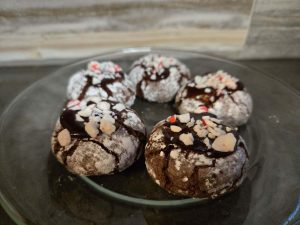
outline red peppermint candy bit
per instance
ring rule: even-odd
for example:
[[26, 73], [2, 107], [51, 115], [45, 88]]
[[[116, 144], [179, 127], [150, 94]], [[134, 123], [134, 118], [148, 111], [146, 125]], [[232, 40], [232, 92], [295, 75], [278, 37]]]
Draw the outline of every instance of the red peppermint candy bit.
[[205, 112], [208, 112], [208, 108], [204, 105], [201, 105], [199, 106], [200, 110], [201, 110]]
[[158, 65], [158, 69], [159, 68], [163, 66], [163, 63], [161, 59]]
[[219, 76], [219, 80], [222, 81], [223, 80], [223, 76]]
[[204, 126], [206, 126], [207, 125], [204, 119], [201, 120]]
[[80, 105], [80, 101], [78, 100], [70, 100], [67, 105], [69, 107], [77, 106]]
[[172, 123], [176, 122], [176, 116], [174, 115], [169, 117], [169, 122]]
[[99, 66], [98, 63], [92, 63], [91, 66], [91, 70], [95, 71], [99, 70]]
[[121, 67], [119, 65], [115, 65], [114, 68], [116, 72], [117, 72], [121, 71]]

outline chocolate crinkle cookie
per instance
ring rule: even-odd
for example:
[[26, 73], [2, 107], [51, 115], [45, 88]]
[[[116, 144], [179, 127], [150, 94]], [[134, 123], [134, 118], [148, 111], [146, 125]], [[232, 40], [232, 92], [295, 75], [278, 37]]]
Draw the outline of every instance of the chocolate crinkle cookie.
[[156, 124], [150, 136], [145, 149], [145, 154], [146, 166], [149, 174], [156, 183], [171, 194], [203, 198], [215, 198], [225, 194], [234, 190], [242, 183], [245, 178], [248, 165], [248, 155], [246, 145], [236, 129], [223, 125], [222, 122], [210, 113], [192, 114], [174, 115]]
[[129, 76], [135, 87], [138, 96], [147, 100], [151, 102], [158, 102], [162, 103], [172, 101], [180, 87], [182, 85], [186, 83], [190, 76], [190, 72], [188, 68], [182, 63], [178, 60], [172, 57], [168, 57], [155, 54], [151, 54], [145, 56], [134, 62], [132, 66], [130, 71]]
[[70, 101], [67, 106], [63, 111], [55, 127], [52, 138], [52, 150], [57, 159], [61, 163], [71, 172], [76, 174], [89, 176], [96, 175], [110, 174], [122, 171], [134, 163], [138, 158], [143, 150], [146, 138], [146, 132], [144, 124], [138, 116], [133, 110], [126, 107], [121, 103], [114, 102], [107, 100], [102, 100], [98, 97], [91, 97], [82, 101], [74, 100]]
[[197, 113], [198, 108], [203, 106], [207, 107], [208, 111], [214, 114], [224, 122], [225, 124], [233, 126], [239, 126], [245, 124], [248, 120], [252, 112], [253, 106], [252, 99], [242, 83], [236, 78], [221, 70], [214, 73], [210, 73], [202, 76], [195, 76], [194, 79], [182, 87], [176, 95], [176, 104], [178, 112], [182, 114], [188, 112]]
[[69, 81], [67, 89], [67, 98], [71, 100], [75, 99], [80, 100], [92, 96], [96, 96], [113, 101], [121, 102], [127, 106], [133, 105], [135, 98], [135, 91], [132, 87], [132, 82], [128, 79], [128, 75], [124, 73], [120, 66], [109, 61], [107, 62], [103, 62], [91, 61], [88, 65], [86, 70], [82, 70], [72, 75]]

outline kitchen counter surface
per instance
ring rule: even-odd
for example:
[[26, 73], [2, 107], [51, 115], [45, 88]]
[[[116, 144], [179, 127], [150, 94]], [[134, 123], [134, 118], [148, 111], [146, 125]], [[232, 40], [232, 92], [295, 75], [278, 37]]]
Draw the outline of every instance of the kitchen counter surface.
[[[45, 76], [62, 66], [33, 66], [31, 67], [5, 67], [0, 68], [0, 114], [18, 94], [31, 84], [37, 80]], [[270, 75], [288, 85], [296, 91], [300, 96], [300, 59], [279, 59], [277, 60], [256, 60], [238, 61], [244, 64]], [[15, 224], [12, 221], [0, 206], [0, 225], [11, 225]]]

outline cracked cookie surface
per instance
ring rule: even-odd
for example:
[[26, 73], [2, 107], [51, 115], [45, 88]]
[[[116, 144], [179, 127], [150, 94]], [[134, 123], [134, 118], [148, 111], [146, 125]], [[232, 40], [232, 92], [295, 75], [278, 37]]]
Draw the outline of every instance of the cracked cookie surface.
[[145, 152], [146, 166], [149, 174], [158, 185], [172, 194], [196, 197], [204, 197], [215, 198], [236, 189], [242, 183], [246, 176], [246, 172], [248, 164], [248, 155], [246, 145], [236, 129], [225, 125], [213, 115], [209, 113], [193, 114], [188, 113], [186, 114], [170, 116], [165, 120], [159, 122], [154, 128], [146, 145]]
[[208, 112], [215, 114], [219, 118], [227, 125], [238, 126], [245, 124], [248, 120], [252, 112], [253, 105], [251, 96], [247, 91], [242, 83], [238, 79], [223, 71], [220, 70], [214, 73], [209, 73], [202, 76], [195, 76], [194, 79], [182, 87], [178, 92], [176, 96], [176, 103], [177, 111], [182, 114], [187, 112], [196, 113], [202, 107], [206, 107]]
[[131, 165], [137, 160], [143, 150], [146, 138], [146, 132], [144, 124], [135, 112], [121, 103], [114, 102], [107, 100], [102, 100], [97, 97], [91, 97], [82, 101], [74, 100], [69, 102], [58, 120], [52, 136], [52, 151], [60, 163], [61, 163], [71, 172], [76, 174], [89, 176], [96, 175], [110, 174], [122, 171]]

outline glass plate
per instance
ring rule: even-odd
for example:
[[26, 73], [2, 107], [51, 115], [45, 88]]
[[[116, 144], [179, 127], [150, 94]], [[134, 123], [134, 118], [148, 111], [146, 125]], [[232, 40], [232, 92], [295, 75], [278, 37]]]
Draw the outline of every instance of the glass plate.
[[[300, 99], [294, 90], [259, 72], [236, 63], [187, 51], [144, 48], [131, 48], [101, 55], [72, 64], [62, 68], [55, 73], [35, 83], [18, 96], [2, 115], [0, 129], [0, 202], [17, 224], [72, 224], [76, 225], [97, 224], [242, 224], [295, 224], [299, 216], [300, 202], [299, 198], [300, 188], [300, 153], [299, 149], [300, 119]], [[193, 74], [197, 74], [222, 69], [240, 78], [248, 88], [254, 100], [254, 112], [248, 124], [240, 128], [243, 136], [246, 140], [250, 150], [251, 164], [248, 178], [238, 190], [219, 199], [209, 202], [205, 199], [182, 198], [169, 195], [152, 182], [146, 172], [142, 158], [129, 169], [117, 175], [87, 178], [75, 176], [67, 172], [55, 159], [50, 152], [50, 138], [54, 124], [65, 101], [66, 84], [70, 75], [85, 66], [86, 62], [93, 59], [100, 60], [112, 60], [128, 70], [132, 61], [150, 52], [154, 52], [177, 57], [189, 66]], [[144, 120], [149, 131], [156, 122], [175, 112], [172, 104], [159, 104], [149, 103], [138, 99], [134, 107]]]

